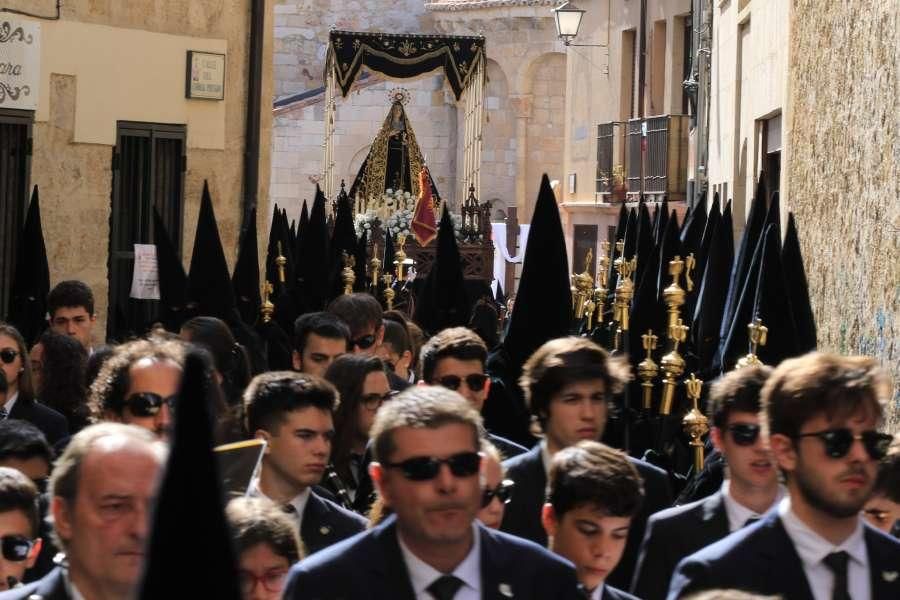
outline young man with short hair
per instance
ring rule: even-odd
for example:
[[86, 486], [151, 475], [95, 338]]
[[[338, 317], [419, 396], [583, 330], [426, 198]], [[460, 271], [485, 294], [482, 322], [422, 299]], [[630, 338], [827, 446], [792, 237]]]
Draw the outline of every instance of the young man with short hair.
[[[543, 429], [544, 439], [530, 451], [505, 462], [508, 477], [515, 482], [516, 491], [506, 510], [501, 529], [544, 545], [548, 540], [541, 523], [541, 512], [544, 505], [548, 473], [553, 457], [558, 451], [584, 440], [599, 441], [603, 435], [613, 395], [621, 391], [630, 376], [626, 361], [609, 357], [606, 351], [586, 338], [566, 337], [545, 342], [525, 363], [520, 383], [531, 411]], [[643, 479], [646, 501], [633, 520], [623, 558], [608, 582], [623, 590], [629, 585], [646, 521], [650, 514], [671, 505], [671, 493], [666, 472], [643, 461], [629, 458]]]
[[0, 590], [7, 590], [24, 581], [25, 572], [35, 564], [42, 545], [39, 529], [38, 489], [26, 475], [15, 469], [7, 467], [0, 467], [0, 544]]
[[338, 400], [338, 393], [332, 384], [314, 375], [277, 371], [260, 374], [252, 380], [243, 395], [248, 433], [267, 442], [259, 477], [250, 484], [248, 495], [266, 497], [297, 516], [302, 542], [310, 554], [364, 530], [366, 521], [359, 516], [316, 494], [311, 488], [319, 483], [329, 462], [334, 434], [333, 416]]
[[726, 479], [719, 491], [706, 498], [681, 506], [666, 509], [650, 517], [631, 587], [632, 593], [644, 600], [664, 600], [668, 591], [669, 579], [680, 560], [759, 519], [783, 496], [784, 490], [779, 484], [773, 458], [760, 436], [759, 393], [772, 371], [770, 366], [748, 366], [731, 372], [712, 383], [707, 409], [712, 421], [710, 435], [714, 445], [726, 461]]
[[636, 600], [633, 596], [606, 584], [605, 580], [616, 567], [622, 557], [632, 519], [638, 511], [643, 500], [643, 485], [640, 476], [625, 454], [595, 441], [582, 441], [559, 452], [554, 456], [549, 475], [548, 499], [543, 508], [542, 523], [549, 539], [549, 548], [574, 563], [581, 584], [587, 593], [588, 600]]
[[[487, 359], [487, 347], [481, 338], [473, 331], [464, 327], [446, 328], [430, 338], [420, 349], [420, 358], [422, 381], [429, 385], [438, 385], [460, 393], [481, 414], [490, 390], [491, 381], [485, 370], [485, 363]], [[504, 460], [525, 453], [527, 449], [507, 439], [488, 432], [487, 439], [497, 447]]]
[[350, 331], [347, 325], [334, 314], [323, 312], [315, 312], [302, 315], [295, 321], [294, 328], [292, 360], [294, 370], [322, 377], [335, 358], [350, 351]]
[[67, 280], [59, 283], [48, 293], [47, 301], [50, 329], [58, 333], [75, 337], [90, 354], [93, 345], [92, 334], [93, 327], [96, 321], [94, 298], [92, 291], [84, 282], [76, 280]]
[[167, 439], [172, 422], [172, 411], [182, 378], [185, 350], [185, 346], [181, 341], [137, 340], [116, 347], [111, 357], [105, 361], [91, 389], [88, 402], [94, 419], [132, 424], [146, 429], [163, 439]]
[[762, 434], [786, 480], [787, 496], [758, 522], [684, 559], [676, 569], [667, 598], [674, 600], [704, 589], [735, 588], [762, 594], [779, 594], [786, 598], [820, 600], [877, 600], [900, 597], [900, 542], [866, 525], [860, 513], [873, 488], [879, 460], [886, 454], [893, 437], [877, 431], [883, 422], [884, 406], [891, 394], [891, 386], [874, 359], [866, 357], [846, 357], [816, 352], [784, 361], [775, 369], [762, 390]]
[[46, 480], [49, 475], [53, 459], [53, 452], [43, 433], [35, 426], [29, 422], [15, 419], [0, 420], [0, 466], [13, 468], [21, 472], [31, 479], [40, 488], [46, 486]]
[[481, 420], [476, 410], [457, 393], [435, 386], [413, 386], [379, 409], [372, 431], [375, 459], [369, 469], [385, 504], [392, 512], [380, 525], [305, 560], [291, 570], [284, 596], [286, 600], [301, 600], [317, 598], [352, 598], [356, 600], [412, 599], [471, 600], [486, 598], [516, 598], [520, 600], [568, 600], [580, 597], [572, 564], [529, 542], [491, 530], [476, 521], [483, 494], [480, 475], [480, 438]]
[[413, 359], [412, 349], [408, 331], [404, 325], [396, 321], [385, 318], [383, 321], [385, 332], [381, 348], [381, 356], [391, 367], [395, 375], [407, 382], [414, 383], [414, 373], [410, 370]]
[[375, 354], [382, 342], [384, 334], [382, 307], [374, 297], [366, 293], [353, 293], [339, 296], [331, 302], [327, 308], [327, 312], [335, 315], [348, 325], [351, 335], [351, 340], [349, 345], [349, 351], [355, 353]]

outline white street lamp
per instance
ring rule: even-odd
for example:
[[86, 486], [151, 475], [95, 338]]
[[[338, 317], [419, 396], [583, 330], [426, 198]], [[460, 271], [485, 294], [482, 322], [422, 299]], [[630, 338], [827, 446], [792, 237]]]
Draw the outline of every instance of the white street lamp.
[[577, 36], [583, 16], [585, 11], [576, 7], [572, 2], [566, 2], [553, 10], [558, 36], [563, 42], [567, 46], [571, 45], [571, 41]]

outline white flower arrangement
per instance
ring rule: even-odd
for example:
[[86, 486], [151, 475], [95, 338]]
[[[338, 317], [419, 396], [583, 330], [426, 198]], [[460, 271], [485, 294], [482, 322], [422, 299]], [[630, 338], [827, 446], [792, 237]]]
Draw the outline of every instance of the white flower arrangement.
[[354, 222], [354, 228], [358, 239], [365, 232], [371, 239], [372, 230], [380, 222], [377, 213], [373, 210], [369, 210], [364, 213], [359, 213], [355, 215]]
[[405, 208], [394, 212], [389, 216], [386, 222], [386, 226], [394, 237], [399, 234], [410, 235], [410, 229], [413, 217], [412, 210]]

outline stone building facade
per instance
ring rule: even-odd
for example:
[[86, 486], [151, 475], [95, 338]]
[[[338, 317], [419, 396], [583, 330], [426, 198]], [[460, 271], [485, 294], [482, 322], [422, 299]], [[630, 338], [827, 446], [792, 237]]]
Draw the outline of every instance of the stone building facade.
[[[495, 218], [502, 218], [510, 207], [517, 207], [520, 222], [529, 222], [541, 175], [546, 171], [553, 180], [561, 180], [565, 86], [565, 58], [556, 36], [550, 8], [555, 4], [552, 0], [408, 0], [393, 2], [366, 0], [318, 2], [293, 0], [278, 0], [275, 7], [275, 97], [271, 199], [297, 215], [303, 199], [309, 199], [323, 171], [324, 105], [322, 72], [329, 29], [468, 35], [486, 35], [488, 58], [481, 188], [481, 199], [493, 202]], [[465, 189], [462, 179], [463, 102], [457, 103], [440, 74], [415, 80], [389, 81], [377, 73], [370, 73], [347, 98], [338, 98], [334, 155], [337, 178], [351, 182], [389, 108], [388, 91], [402, 86], [411, 92], [406, 111], [441, 194], [453, 205], [459, 201]]]
[[[109, 309], [111, 223], [120, 219], [112, 208], [116, 198], [130, 211], [138, 200], [123, 191], [118, 197], [113, 182], [127, 157], [121, 145], [124, 124], [159, 132], [172, 129], [181, 146], [183, 174], [174, 178], [184, 188], [170, 209], [180, 214], [168, 216], [181, 227], [169, 233], [179, 241], [186, 268], [189, 262], [204, 179], [208, 179], [226, 256], [233, 266], [240, 226], [248, 75], [248, 52], [251, 0], [146, 0], [139, 2], [95, 0], [88, 2], [64, 2], [58, 20], [5, 14], [0, 16], [41, 25], [40, 88], [37, 107], [31, 115], [33, 136], [29, 183], [39, 185], [43, 224], [52, 284], [64, 279], [82, 279], [94, 289], [98, 312], [97, 341], [102, 341]], [[186, 99], [187, 51], [225, 54], [225, 100]], [[43, 16], [54, 16], [56, 2], [50, 0], [5, 0], [4, 6]], [[272, 59], [263, 59], [263, 97], [271, 97]], [[261, 113], [261, 139], [268, 140], [271, 128], [271, 109], [265, 106]], [[271, 55], [271, 4], [268, 9], [263, 55]], [[260, 172], [269, 172], [269, 143], [261, 144]], [[262, 176], [256, 194], [261, 199], [268, 197], [269, 177]], [[150, 171], [141, 177], [163, 177], [149, 161]], [[119, 276], [130, 277], [130, 262]], [[137, 185], [150, 185], [146, 178], [136, 180]], [[153, 146], [161, 153], [166, 141]], [[134, 239], [152, 244], [152, 239]]]

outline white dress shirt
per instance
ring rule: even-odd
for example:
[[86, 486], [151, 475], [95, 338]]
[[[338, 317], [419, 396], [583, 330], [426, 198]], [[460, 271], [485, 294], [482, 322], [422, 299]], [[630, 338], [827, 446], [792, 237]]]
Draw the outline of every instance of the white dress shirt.
[[[84, 596], [80, 592], [73, 582], [72, 582], [67, 568], [63, 568], [62, 571], [64, 583], [68, 596], [72, 600], [85, 600]], [[29, 596], [29, 598], [34, 597], [40, 597], [38, 596]]]
[[[480, 536], [477, 526], [473, 523], [472, 528], [474, 541], [469, 553], [450, 575], [459, 578], [463, 583], [455, 595], [453, 600], [481, 600], [482, 596], [481, 591]], [[434, 600], [432, 595], [426, 590], [433, 582], [445, 574], [438, 571], [420, 559], [406, 546], [398, 529], [397, 536], [402, 555], [408, 571], [416, 600]]]
[[[303, 516], [311, 491], [308, 487], [288, 503], [294, 507], [297, 517], [298, 523], [302, 523]], [[259, 488], [259, 478], [253, 479], [248, 487], [246, 495], [249, 497], [257, 497], [268, 498]]]
[[823, 561], [826, 556], [834, 552], [845, 551], [849, 556], [847, 572], [848, 591], [853, 600], [872, 600], [869, 563], [862, 519], [858, 518], [857, 526], [853, 533], [840, 544], [836, 546], [811, 529], [792, 511], [789, 497], [785, 497], [777, 508], [783, 525], [801, 560], [814, 600], [831, 600], [835, 578], [833, 572]]
[[589, 600], [601, 600], [603, 593], [605, 583], [601, 582], [590, 594]]
[[19, 395], [18, 390], [12, 394], [8, 396], [6, 401], [3, 406], [6, 411], [8, 416], [11, 412]]
[[[747, 520], [753, 518], [760, 519], [763, 515], [754, 511], [735, 500], [730, 493], [730, 480], [726, 479], [722, 485], [721, 490], [729, 525], [729, 531], [732, 533], [740, 529], [746, 524]], [[765, 512], [780, 502], [785, 495], [785, 488], [779, 484], [775, 498], [771, 506], [767, 508]]]

